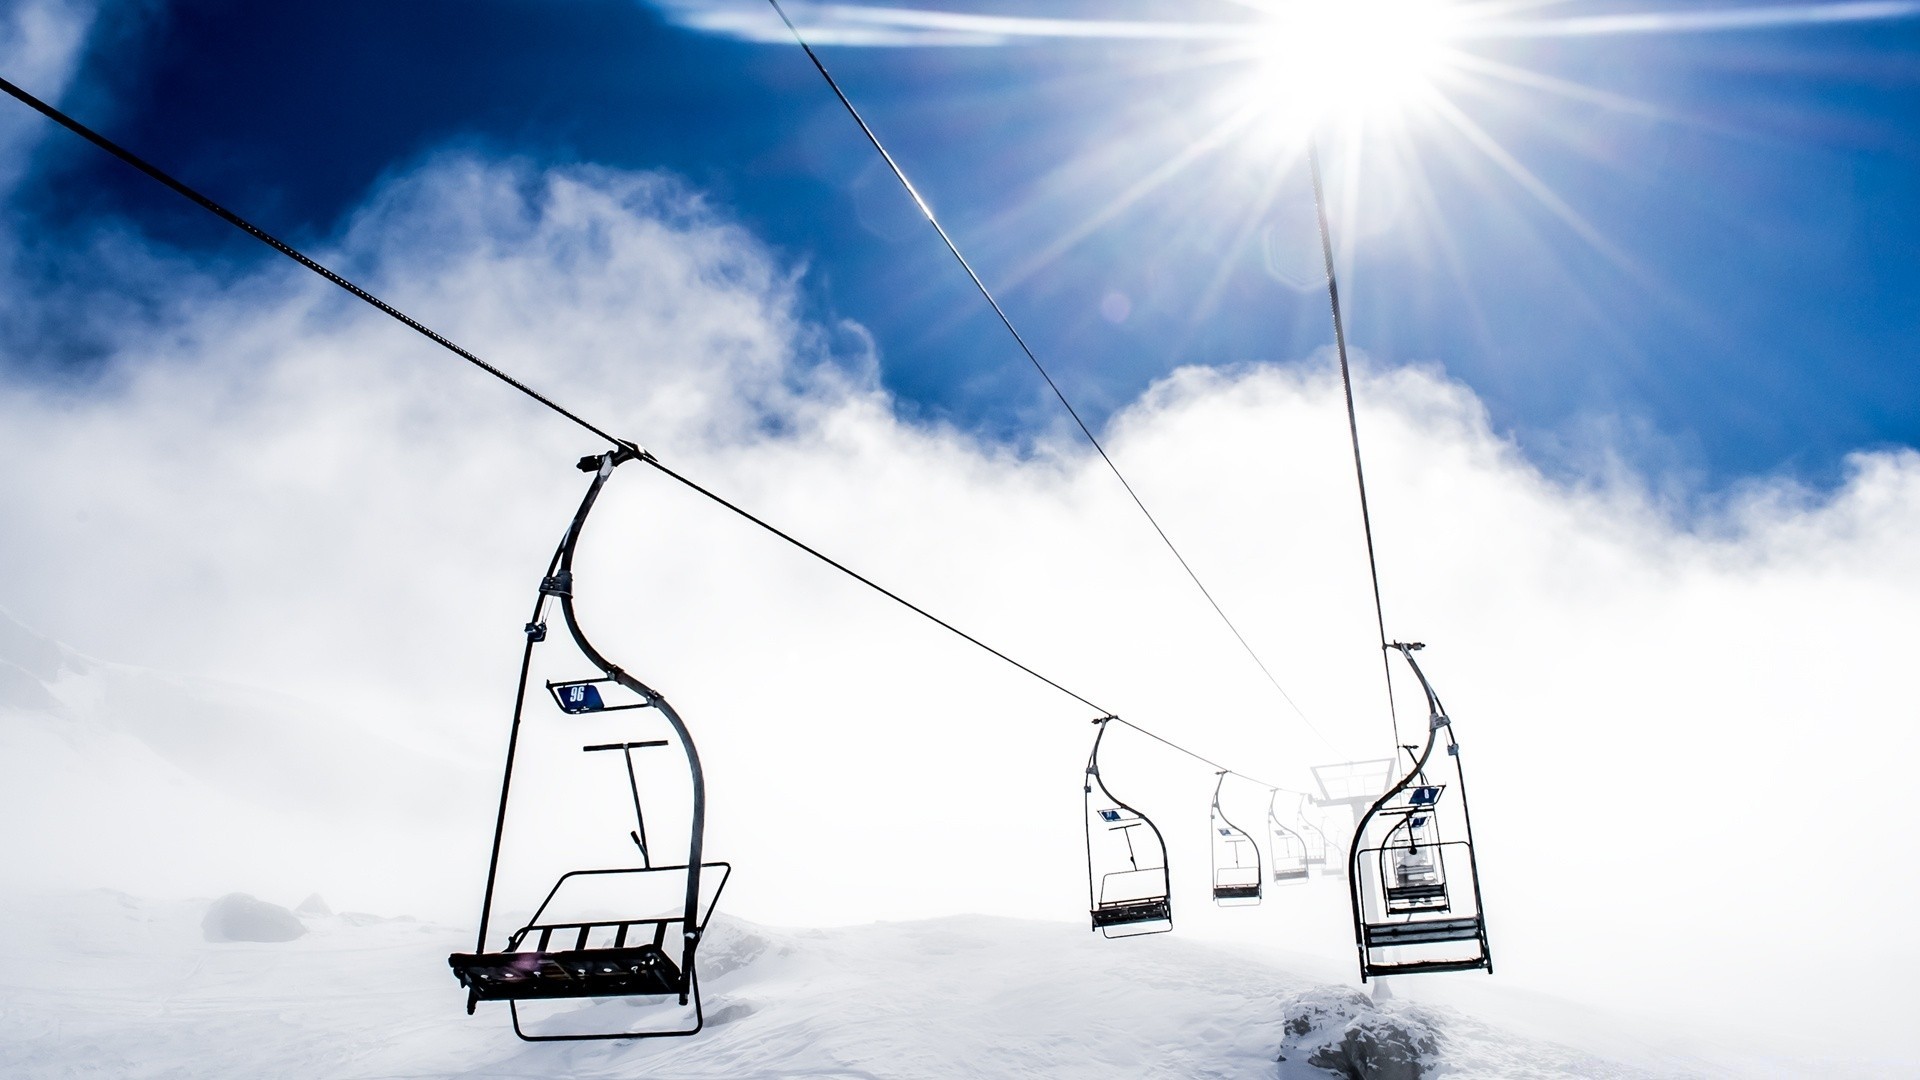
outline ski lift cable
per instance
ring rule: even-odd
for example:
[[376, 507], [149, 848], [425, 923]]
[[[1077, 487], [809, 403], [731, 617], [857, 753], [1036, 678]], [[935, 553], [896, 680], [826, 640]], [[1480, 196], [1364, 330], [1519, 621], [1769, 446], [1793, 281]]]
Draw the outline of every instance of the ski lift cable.
[[1205, 599], [1288, 706], [1320, 740], [1331, 748], [1332, 744], [1310, 720], [1236, 626], [1132, 486], [1033, 350], [901, 167], [862, 116], [778, 0], [768, 1], [828, 86], [897, 179], [1024, 354]]
[[505, 372], [375, 296], [364, 289], [141, 158], [1, 77], [0, 89], [166, 187], [322, 277], [583, 428], [620, 448], [628, 445]]
[[1317, 139], [1309, 138], [1307, 153], [1331, 312], [1355, 469], [1358, 495], [1366, 547], [1389, 712], [1395, 746], [1401, 742], [1394, 696], [1377, 561], [1363, 466], [1351, 376], [1336, 276], [1334, 257], [1317, 148]]
[[[630, 440], [617, 438], [362, 288], [167, 173], [1, 76], [0, 89], [173, 191], [291, 259], [544, 406], [701, 495], [906, 608], [1077, 701], [1172, 748], [1219, 769], [1219, 764], [1146, 728], [1121, 718], [1085, 697], [952, 624], [661, 463], [654, 455]], [[1266, 783], [1236, 770], [1225, 770], [1258, 783]]]
[[1195, 751], [1169, 740], [1150, 730], [1117, 716], [1106, 718], [1130, 728], [1208, 766], [1217, 772], [1235, 776], [1255, 784], [1293, 795], [1306, 795], [1304, 793], [1225, 766]]

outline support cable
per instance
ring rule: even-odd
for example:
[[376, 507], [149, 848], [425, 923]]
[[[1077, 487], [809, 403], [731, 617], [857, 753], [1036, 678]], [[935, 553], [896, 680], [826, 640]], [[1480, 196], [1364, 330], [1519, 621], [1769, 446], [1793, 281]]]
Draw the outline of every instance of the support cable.
[[1109, 716], [1110, 720], [1124, 725], [1136, 731], [1208, 766], [1217, 772], [1235, 776], [1261, 786], [1295, 795], [1302, 795], [1306, 793], [1267, 781], [1221, 764], [1180, 744], [1175, 743], [1152, 731], [1117, 716]]
[[[674, 470], [632, 441], [616, 438], [455, 343], [178, 180], [0, 76], [0, 89], [235, 227], [267, 245], [548, 408], [683, 485], [836, 570], [1073, 699], [1168, 746], [1215, 768], [1266, 786], [1275, 786], [1235, 770], [1227, 769], [1196, 752], [1101, 708], [1085, 697], [970, 634]], [[521, 703], [516, 701], [516, 732]]]
[[1131, 485], [1035, 353], [899, 165], [817, 55], [778, 0], [768, 0], [830, 89], [892, 172], [1023, 353], [1128, 494], [1130, 498], [1231, 633], [1291, 709], [1322, 742], [1332, 745], [1298, 706], [1211, 593]]
[[845, 565], [750, 512], [668, 467], [650, 454], [641, 457], [644, 462], [674, 480], [875, 591], [1024, 672], [1099, 712], [1109, 712], [1087, 698], [1044, 675]]
[[0, 77], [0, 89], [185, 198], [308, 269], [588, 431], [619, 447], [627, 444], [585, 420], [510, 375], [390, 305], [374, 295], [141, 158], [11, 83]]
[[1391, 722], [1396, 747], [1400, 742], [1387, 642], [1376, 555], [1362, 461], [1353, 391], [1336, 276], [1334, 256], [1317, 150], [1317, 140], [1309, 138], [1307, 153], [1323, 256], [1340, 372], [1343, 388], [1364, 534]]

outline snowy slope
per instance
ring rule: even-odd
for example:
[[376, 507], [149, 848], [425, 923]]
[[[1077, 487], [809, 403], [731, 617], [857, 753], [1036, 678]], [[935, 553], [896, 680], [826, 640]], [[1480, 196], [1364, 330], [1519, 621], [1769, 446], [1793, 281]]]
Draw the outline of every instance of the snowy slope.
[[[709, 1030], [694, 1038], [633, 1043], [525, 1044], [514, 1039], [499, 1005], [468, 1017], [444, 956], [471, 943], [463, 931], [409, 920], [347, 915], [307, 917], [308, 935], [284, 944], [208, 943], [200, 930], [207, 901], [154, 902], [98, 890], [4, 900], [7, 925], [30, 931], [0, 975], [0, 1075], [17, 1078], [97, 1076], [163, 1078], [617, 1076], [919, 1078], [1024, 1077], [1325, 1078], [1321, 1071], [1275, 1062], [1290, 1005], [1328, 991], [1272, 965], [1171, 937], [1107, 943], [1078, 926], [970, 916], [826, 930], [777, 930], [717, 920], [706, 956]], [[1387, 1002], [1387, 1013], [1408, 1016], [1439, 1034], [1428, 1076], [1626, 1078], [1719, 1075], [1720, 1071], [1659, 1062], [1621, 1063], [1499, 1030], [1442, 1008]]]
[[484, 802], [484, 773], [398, 744], [363, 717], [325, 710], [264, 691], [100, 661], [32, 631], [0, 610], [0, 822], [0, 857], [13, 887], [68, 888], [104, 885], [157, 895], [189, 895], [216, 887], [305, 892], [324, 882], [356, 881], [369, 904], [416, 905], [425, 890], [409, 879], [418, 851], [456, 830], [455, 812]]

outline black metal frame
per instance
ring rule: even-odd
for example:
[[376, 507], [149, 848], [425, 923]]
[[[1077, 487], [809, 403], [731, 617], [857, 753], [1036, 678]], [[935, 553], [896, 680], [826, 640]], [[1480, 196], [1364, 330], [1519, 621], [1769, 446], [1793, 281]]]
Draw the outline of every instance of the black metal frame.
[[[1089, 910], [1092, 929], [1110, 939], [1168, 932], [1173, 929], [1168, 851], [1163, 835], [1152, 821], [1133, 807], [1119, 800], [1105, 785], [1098, 766], [1098, 755], [1108, 722], [1114, 718], [1110, 716], [1093, 721], [1099, 729], [1086, 766], [1083, 801], [1088, 867]], [[1095, 788], [1117, 810], [1138, 820], [1106, 827], [1122, 829], [1132, 869], [1101, 874], [1094, 865], [1093, 844], [1095, 809], [1093, 795]], [[1161, 874], [1159, 895], [1128, 901], [1102, 902], [1104, 882], [1118, 874], [1156, 871]], [[1140, 868], [1132, 831], [1140, 822], [1151, 831], [1160, 853], [1160, 866]], [[1164, 926], [1136, 929], [1164, 922]]]
[[[1212, 871], [1212, 894], [1218, 906], [1255, 906], [1263, 899], [1265, 869], [1259, 846], [1250, 834], [1233, 823], [1224, 813], [1219, 798], [1227, 771], [1222, 769], [1218, 774], [1210, 810], [1210, 851]], [[1238, 858], [1239, 847], [1243, 844], [1253, 853], [1253, 879], [1250, 884], [1238, 883], [1222, 884], [1221, 874], [1223, 869], [1221, 865], [1222, 837], [1226, 837], [1226, 845], [1235, 852], [1235, 864], [1227, 869], [1239, 871], [1244, 869]]]
[[[526, 641], [518, 683], [475, 950], [448, 958], [457, 978], [468, 990], [468, 1013], [482, 1000], [508, 1000], [517, 1036], [528, 1041], [569, 1041], [686, 1036], [698, 1032], [704, 1024], [695, 960], [706, 923], [732, 869], [727, 863], [702, 863], [705, 814], [704, 776], [696, 746], [681, 718], [664, 697], [604, 657], [583, 633], [574, 611], [573, 560], [586, 521], [614, 468], [644, 453], [629, 445], [580, 460], [579, 469], [595, 474], [543, 576], [533, 612], [525, 627]], [[584, 750], [621, 749], [625, 755], [633, 791], [642, 867], [570, 871], [559, 878], [531, 922], [510, 937], [503, 952], [487, 953], [486, 946], [534, 648], [548, 637], [543, 617], [550, 603], [556, 604], [575, 646], [602, 677], [574, 682], [614, 682], [638, 696], [640, 702], [596, 711], [651, 707], [668, 721], [685, 754], [691, 782], [691, 812], [686, 863], [655, 868], [648, 853], [631, 750], [658, 742], [601, 744]], [[543, 928], [537, 921], [564, 882], [580, 875], [665, 872], [678, 869], [685, 872], [684, 904], [679, 915], [564, 925], [578, 931], [574, 950], [546, 951], [556, 926]], [[696, 1020], [692, 1028], [557, 1035], [530, 1035], [520, 1028], [517, 1001], [613, 996], [674, 996], [682, 1007], [692, 1003]], [[703, 913], [700, 902], [702, 873], [713, 868], [724, 871], [720, 887]], [[590, 930], [601, 925], [617, 930], [613, 949], [585, 949]], [[511, 964], [528, 978], [505, 978], [483, 988], [478, 974]], [[629, 928], [652, 926], [654, 941], [643, 947], [624, 946]], [[665, 933], [675, 922], [682, 928], [677, 965], [667, 953]], [[542, 930], [539, 945], [529, 952], [520, 950], [530, 931]]]
[[[1375, 801], [1358, 822], [1349, 854], [1348, 871], [1354, 930], [1362, 980], [1392, 974], [1493, 969], [1472, 836], [1466, 787], [1451, 723], [1438, 696], [1412, 655], [1421, 644], [1396, 642], [1389, 646], [1400, 652], [1418, 679], [1429, 705], [1429, 739], [1406, 775]], [[1427, 775], [1443, 731], [1455, 778], [1464, 838], [1446, 840], [1439, 837], [1439, 795], [1450, 786], [1432, 783]], [[1435, 881], [1417, 886], [1389, 886], [1394, 871], [1388, 864], [1390, 853], [1414, 851], [1418, 847], [1431, 848]], [[1451, 955], [1395, 960], [1376, 953], [1412, 946], [1459, 945], [1473, 944], [1471, 953], [1455, 949]], [[1450, 889], [1446, 867], [1448, 853], [1466, 861], [1468, 894]], [[1431, 801], [1395, 800], [1410, 787], [1439, 788]], [[1431, 818], [1432, 838], [1416, 840], [1416, 814]], [[1378, 844], [1368, 845], [1369, 826], [1386, 827]], [[1379, 896], [1368, 890], [1376, 882]], [[1369, 921], [1376, 909], [1381, 916]]]

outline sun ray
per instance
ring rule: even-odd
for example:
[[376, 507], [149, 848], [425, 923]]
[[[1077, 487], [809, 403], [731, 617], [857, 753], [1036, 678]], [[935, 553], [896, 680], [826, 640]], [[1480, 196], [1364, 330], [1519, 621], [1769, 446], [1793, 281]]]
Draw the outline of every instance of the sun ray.
[[[1704, 312], [1684, 301], [1684, 292], [1638, 261], [1608, 238], [1465, 113], [1449, 101], [1436, 102], [1438, 113], [1465, 139], [1466, 143], [1492, 163], [1640, 289], [1642, 294], [1675, 317], [1696, 328], [1707, 327], [1711, 321]], [[1574, 290], [1584, 298], [1584, 292]]]
[[1206, 157], [1221, 150], [1235, 136], [1244, 132], [1257, 119], [1257, 109], [1245, 105], [1222, 121], [1179, 148], [1173, 155], [1133, 181], [1086, 217], [1037, 249], [1008, 273], [1006, 284], [1024, 281], [1092, 236], [1123, 213], [1192, 169]]
[[1445, 98], [1437, 98], [1432, 103], [1437, 115], [1443, 118], [1477, 150], [1573, 232], [1625, 273], [1636, 279], [1643, 279], [1646, 272], [1625, 252], [1616, 245], [1462, 110]]
[[1475, 21], [1462, 35], [1477, 38], [1554, 38], [1642, 34], [1669, 34], [1779, 29], [1826, 24], [1875, 22], [1920, 18], [1920, 0], [1846, 0], [1830, 3], [1815, 3], [1711, 10], [1652, 10], [1643, 12], [1502, 21], [1490, 19]]
[[1526, 89], [1544, 91], [1566, 100], [1599, 106], [1620, 113], [1665, 122], [1699, 122], [1685, 115], [1643, 100], [1462, 51], [1456, 51], [1450, 59], [1451, 66], [1465, 74], [1476, 75]]

